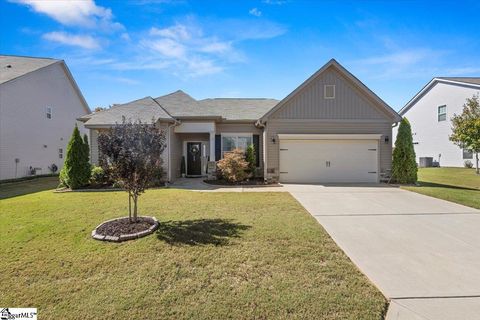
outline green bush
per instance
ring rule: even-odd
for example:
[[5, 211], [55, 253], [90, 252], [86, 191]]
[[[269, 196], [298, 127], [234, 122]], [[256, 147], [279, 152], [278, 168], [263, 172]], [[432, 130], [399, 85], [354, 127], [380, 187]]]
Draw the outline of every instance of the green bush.
[[101, 186], [107, 184], [109, 181], [108, 176], [105, 172], [102, 167], [97, 166], [93, 166], [91, 170], [90, 180], [90, 184], [93, 186]]
[[67, 146], [66, 156], [63, 168], [60, 173], [60, 183], [73, 189], [81, 188], [89, 183], [90, 175], [90, 165], [88, 161], [88, 153], [86, 153], [85, 143], [81, 136], [77, 126], [75, 126], [70, 140]]
[[410, 124], [406, 118], [403, 118], [400, 123], [393, 153], [392, 172], [392, 180], [398, 183], [404, 184], [411, 183], [415, 183], [417, 180], [417, 170], [416, 157], [413, 145], [413, 142]]
[[253, 144], [249, 144], [246, 150], [246, 155], [245, 159], [248, 163], [248, 170], [252, 178], [255, 178], [256, 172], [256, 157], [255, 148]]

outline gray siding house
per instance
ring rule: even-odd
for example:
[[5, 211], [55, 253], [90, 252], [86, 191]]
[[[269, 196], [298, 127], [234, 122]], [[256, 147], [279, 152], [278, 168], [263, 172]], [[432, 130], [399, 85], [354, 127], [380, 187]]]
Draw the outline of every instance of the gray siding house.
[[90, 130], [92, 162], [98, 162], [98, 147], [96, 142], [99, 132], [126, 120], [147, 122], [156, 121], [167, 133], [167, 148], [164, 162], [168, 180], [173, 181], [181, 175], [180, 169], [182, 156], [186, 158], [186, 172], [188, 176], [204, 176], [208, 174], [208, 161], [219, 161], [224, 154], [235, 148], [245, 149], [247, 145], [254, 144], [258, 154], [257, 165], [259, 174], [268, 180], [296, 183], [377, 182], [391, 170], [392, 126], [401, 119], [397, 113], [337, 62], [332, 59], [324, 66], [281, 101], [270, 99], [227, 99], [223, 98], [196, 100], [180, 90], [157, 98], [148, 97], [113, 107], [107, 110], [91, 114], [80, 118]]
[[[48, 174], [54, 163], [60, 171], [63, 165], [66, 147], [78, 117], [90, 112], [88, 105], [73, 78], [64, 61], [55, 59], [0, 55], [0, 180], [19, 178], [31, 175], [31, 168], [35, 170], [36, 174]], [[78, 122], [79, 128], [83, 130], [82, 122]]]

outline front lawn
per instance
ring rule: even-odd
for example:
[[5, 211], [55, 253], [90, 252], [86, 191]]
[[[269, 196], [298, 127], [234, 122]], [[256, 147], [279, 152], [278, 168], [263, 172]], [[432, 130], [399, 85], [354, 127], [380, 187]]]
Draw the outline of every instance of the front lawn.
[[2, 228], [0, 240], [0, 282], [3, 288], [0, 292], [0, 303], [5, 306], [37, 307], [42, 319], [257, 319], [381, 319], [386, 309], [386, 300], [356, 268], [315, 220], [287, 193], [203, 193], [170, 189], [156, 189], [142, 195], [139, 204], [141, 213], [157, 216], [162, 222], [160, 230], [154, 235], [134, 241], [117, 244], [96, 241], [90, 238], [90, 231], [102, 221], [125, 215], [127, 208], [127, 196], [125, 192], [101, 192], [55, 193], [46, 191], [0, 200], [0, 224]]
[[420, 186], [407, 186], [402, 188], [430, 196], [454, 202], [468, 206], [480, 209], [480, 175], [475, 174], [475, 169], [444, 167], [446, 168], [419, 168], [418, 174], [418, 178]]

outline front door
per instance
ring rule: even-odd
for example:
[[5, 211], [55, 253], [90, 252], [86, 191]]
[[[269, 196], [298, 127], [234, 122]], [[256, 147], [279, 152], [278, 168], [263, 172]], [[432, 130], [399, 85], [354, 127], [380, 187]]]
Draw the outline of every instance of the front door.
[[201, 142], [188, 142], [187, 145], [187, 175], [195, 176], [196, 175], [201, 175]]

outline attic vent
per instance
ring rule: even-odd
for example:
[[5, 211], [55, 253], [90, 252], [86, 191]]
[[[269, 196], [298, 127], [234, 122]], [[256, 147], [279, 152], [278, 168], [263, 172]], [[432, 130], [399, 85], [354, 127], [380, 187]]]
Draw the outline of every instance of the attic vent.
[[324, 85], [324, 98], [327, 99], [334, 99], [335, 97], [335, 85]]
[[12, 66], [10, 65], [6, 65], [6, 68], [12, 68]]

